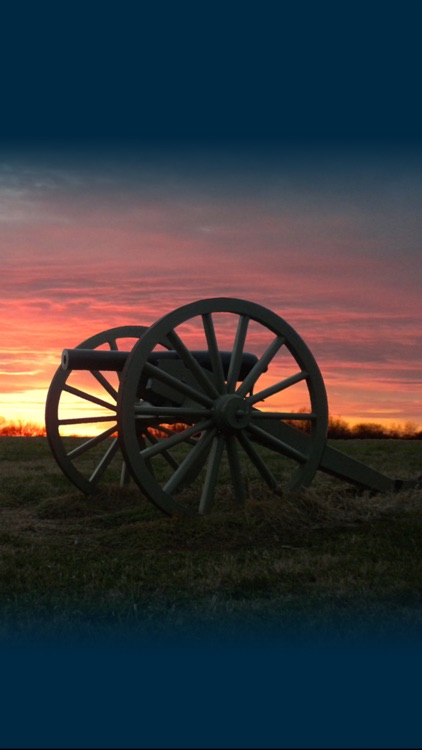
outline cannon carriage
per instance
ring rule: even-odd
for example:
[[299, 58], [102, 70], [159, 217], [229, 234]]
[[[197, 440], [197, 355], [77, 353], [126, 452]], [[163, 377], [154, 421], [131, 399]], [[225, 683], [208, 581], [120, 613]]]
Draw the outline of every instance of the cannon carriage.
[[[313, 354], [295, 330], [282, 318], [261, 305], [233, 298], [212, 298], [190, 303], [169, 313], [150, 326], [120, 326], [92, 336], [73, 349], [65, 349], [49, 389], [46, 404], [47, 435], [52, 452], [66, 476], [82, 491], [90, 494], [108, 475], [110, 467], [119, 463], [121, 485], [131, 476], [144, 494], [165, 513], [206, 514], [222, 496], [242, 506], [249, 492], [260, 493], [260, 486], [280, 494], [310, 485], [318, 470], [362, 488], [380, 492], [416, 487], [419, 481], [392, 479], [327, 445], [328, 403], [323, 379]], [[68, 432], [83, 429], [92, 433], [71, 446]]]

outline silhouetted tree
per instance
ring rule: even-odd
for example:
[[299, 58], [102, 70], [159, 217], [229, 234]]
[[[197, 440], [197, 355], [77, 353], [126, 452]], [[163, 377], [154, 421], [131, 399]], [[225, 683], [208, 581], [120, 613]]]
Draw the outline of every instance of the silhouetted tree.
[[20, 420], [13, 422], [9, 422], [3, 419], [0, 423], [0, 436], [37, 437], [46, 437], [46, 430], [44, 426], [29, 422], [24, 422]]
[[387, 438], [392, 437], [387, 430], [382, 425], [374, 423], [359, 423], [352, 427], [351, 431], [352, 437], [361, 439], [376, 438]]
[[418, 433], [418, 428], [417, 424], [413, 421], [409, 420], [410, 421], [406, 421], [402, 428], [400, 437], [407, 439], [415, 439], [415, 437]]
[[339, 417], [329, 417], [328, 432], [328, 437], [334, 439], [347, 439], [352, 437], [352, 433], [347, 421]]

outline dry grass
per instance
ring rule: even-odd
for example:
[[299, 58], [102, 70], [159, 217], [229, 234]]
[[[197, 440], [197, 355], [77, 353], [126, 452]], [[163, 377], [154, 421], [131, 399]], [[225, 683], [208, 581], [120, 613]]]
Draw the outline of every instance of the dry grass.
[[[205, 517], [167, 517], [144, 499], [134, 487], [122, 489], [109, 484], [90, 499], [73, 490], [55, 465], [44, 439], [3, 438], [0, 442], [1, 493], [0, 500], [0, 636], [38, 632], [96, 637], [98, 633], [167, 631], [185, 633], [243, 633], [288, 630], [296, 633], [329, 630], [338, 634], [357, 634], [365, 628], [388, 631], [406, 628], [415, 633], [422, 629], [422, 564], [419, 557], [422, 538], [422, 492], [416, 490], [384, 495], [357, 494], [352, 488], [323, 478], [308, 489], [281, 498], [250, 484], [247, 504], [241, 511], [234, 506], [229, 491], [222, 488], [216, 511]], [[395, 461], [393, 441], [374, 441], [373, 463], [390, 465]], [[415, 445], [410, 446], [406, 461], [415, 462]], [[356, 445], [356, 451], [370, 451], [370, 446]], [[402, 465], [404, 447], [400, 445]]]

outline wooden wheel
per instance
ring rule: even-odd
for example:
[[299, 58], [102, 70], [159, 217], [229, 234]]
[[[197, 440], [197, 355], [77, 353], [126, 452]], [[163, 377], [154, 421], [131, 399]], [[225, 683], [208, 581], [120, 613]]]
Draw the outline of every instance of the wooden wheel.
[[[121, 373], [111, 372], [64, 370], [59, 366], [53, 378], [47, 395], [45, 415], [47, 436], [50, 447], [57, 462], [66, 476], [81, 490], [86, 493], [91, 493], [105, 473], [110, 475], [111, 469], [120, 472], [120, 483], [124, 482], [128, 476], [119, 449], [117, 437], [117, 424], [116, 407], [118, 390]], [[148, 328], [140, 326], [121, 326], [104, 331], [85, 340], [76, 348], [106, 350], [130, 350]], [[86, 436], [70, 437], [72, 432], [86, 432]], [[120, 463], [115, 458], [118, 453], [120, 457]], [[81, 412], [85, 412], [85, 416], [81, 416]]]
[[[280, 317], [262, 306], [238, 299], [216, 298], [194, 302], [164, 316], [148, 329], [133, 349], [122, 375], [118, 400], [119, 440], [124, 458], [133, 477], [148, 498], [166, 513], [207, 513], [215, 501], [223, 502], [230, 492], [236, 502], [243, 503], [247, 494], [253, 496], [262, 492], [261, 485], [276, 491], [293, 489], [310, 484], [318, 468], [325, 447], [328, 421], [327, 399], [322, 377], [313, 355], [298, 334]], [[172, 425], [172, 435], [157, 434], [153, 444], [149, 445], [139, 436], [158, 424]], [[163, 350], [159, 342], [166, 339], [179, 356], [179, 362], [169, 362], [159, 357]], [[255, 355], [254, 364], [245, 370], [245, 353]], [[196, 351], [205, 352], [206, 368], [198, 362]]]

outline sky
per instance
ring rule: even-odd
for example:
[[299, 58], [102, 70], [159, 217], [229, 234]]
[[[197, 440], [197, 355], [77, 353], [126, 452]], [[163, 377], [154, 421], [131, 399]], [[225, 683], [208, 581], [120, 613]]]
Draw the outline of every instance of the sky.
[[7, 33], [0, 52], [3, 80], [0, 132], [0, 262], [1, 266], [0, 419], [43, 422], [46, 393], [63, 349], [111, 326], [132, 323], [146, 326], [179, 305], [205, 297], [230, 296], [257, 302], [277, 312], [302, 336], [316, 358], [326, 383], [330, 413], [350, 421], [422, 425], [420, 312], [422, 163], [421, 116], [417, 101], [419, 46], [414, 2], [276, 2], [272, 0], [219, 3], [160, 0], [142, 3], [92, 0], [82, 8], [78, 3], [18, 0], [2, 6]]
[[164, 314], [188, 302], [207, 297], [236, 297], [257, 302], [276, 312], [298, 331], [316, 357], [326, 384], [331, 415], [349, 420], [422, 424], [420, 316], [421, 312], [422, 160], [418, 150], [380, 153], [332, 149], [314, 151], [282, 150], [273, 147], [266, 149], [133, 149], [81, 155], [50, 150], [46, 153], [7, 154], [0, 160], [0, 250], [3, 278], [0, 309], [4, 327], [0, 347], [0, 417], [43, 423], [46, 392], [63, 350], [108, 327], [126, 324], [149, 325]]

